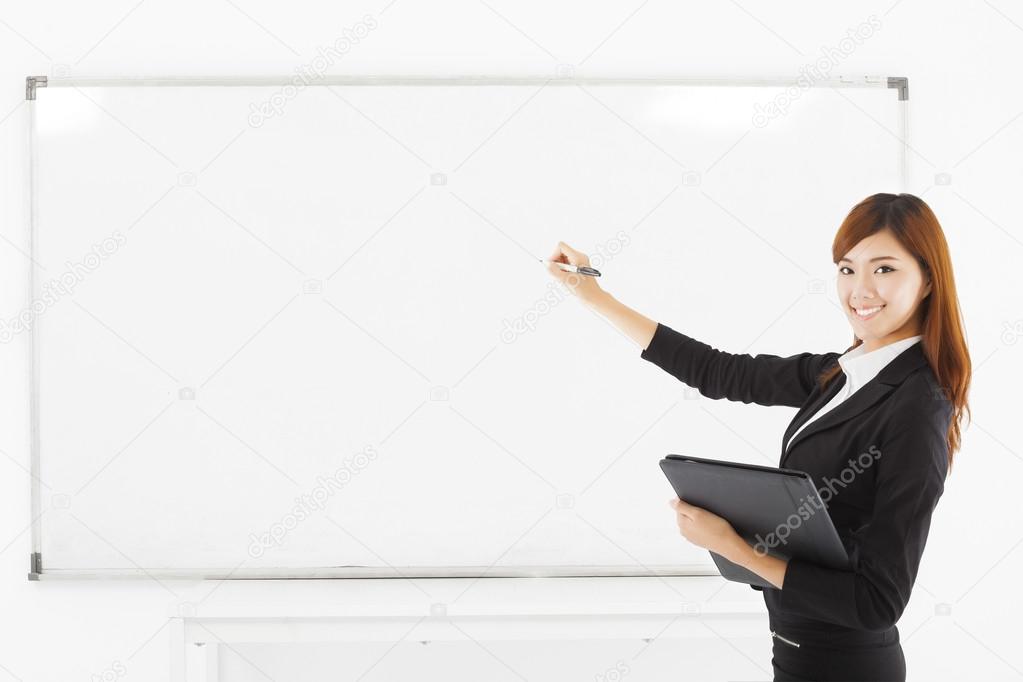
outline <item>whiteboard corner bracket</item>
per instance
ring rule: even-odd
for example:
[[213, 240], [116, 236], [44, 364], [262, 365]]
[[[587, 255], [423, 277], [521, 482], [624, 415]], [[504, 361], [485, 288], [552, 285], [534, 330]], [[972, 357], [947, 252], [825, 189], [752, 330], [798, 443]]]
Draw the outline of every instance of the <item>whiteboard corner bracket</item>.
[[887, 82], [888, 88], [894, 88], [898, 89], [898, 101], [908, 101], [908, 77], [888, 77]]
[[26, 79], [26, 100], [36, 100], [36, 89], [39, 87], [46, 87], [47, 83], [47, 76], [28, 76]]
[[41, 553], [37, 552], [33, 552], [30, 556], [30, 571], [27, 576], [29, 581], [38, 581], [42, 573], [42, 564]]

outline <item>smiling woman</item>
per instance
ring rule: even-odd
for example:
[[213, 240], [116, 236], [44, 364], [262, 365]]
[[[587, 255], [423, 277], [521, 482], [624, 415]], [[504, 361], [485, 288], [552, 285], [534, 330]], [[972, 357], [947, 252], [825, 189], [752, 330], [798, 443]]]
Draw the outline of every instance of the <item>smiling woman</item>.
[[[967, 396], [971, 375], [971, 363], [966, 345], [948, 246], [937, 218], [926, 203], [914, 195], [881, 193], [867, 198], [852, 209], [839, 229], [832, 246], [833, 261], [838, 265], [837, 290], [854, 332], [854, 340], [847, 353], [863, 345], [862, 352], [869, 353], [894, 342], [918, 336], [945, 399], [950, 402], [953, 414], [947, 435], [949, 469], [960, 444], [960, 422], [964, 413], [969, 411]], [[841, 369], [836, 365], [824, 372], [821, 383], [824, 389], [837, 375]]]
[[[852, 345], [842, 353], [800, 353], [790, 356], [735, 354], [721, 351], [635, 312], [601, 289], [593, 278], [571, 275], [551, 266], [548, 271], [645, 349], [640, 356], [711, 398], [800, 408], [784, 435], [780, 466], [809, 473], [822, 497], [836, 479], [843, 485], [827, 498], [826, 509], [850, 557], [849, 569], [835, 570], [796, 556], [757, 553], [727, 520], [682, 500], [671, 500], [680, 534], [691, 543], [710, 550], [764, 578], [775, 587], [762, 589], [773, 639], [774, 680], [905, 680], [906, 665], [896, 626], [910, 598], [935, 509], [959, 443], [959, 428], [971, 374], [948, 249], [940, 224], [925, 203], [913, 195], [876, 194], [853, 207], [833, 240], [832, 261], [838, 266], [837, 289], [855, 336]], [[550, 260], [586, 266], [589, 258], [561, 242]], [[874, 452], [872, 465], [846, 477], [849, 463], [861, 452]]]
[[[907, 319], [911, 313], [918, 312], [918, 303], [931, 292], [929, 277], [925, 282], [922, 269], [901, 245], [888, 228], [861, 241], [849, 255], [840, 259], [838, 290], [840, 299], [847, 302], [847, 310], [853, 323], [857, 337], [863, 339], [867, 352], [905, 337], [907, 328], [915, 331], [919, 321]], [[886, 308], [888, 313], [881, 327], [857, 324], [874, 320]], [[878, 251], [901, 253], [901, 256], [871, 256]]]

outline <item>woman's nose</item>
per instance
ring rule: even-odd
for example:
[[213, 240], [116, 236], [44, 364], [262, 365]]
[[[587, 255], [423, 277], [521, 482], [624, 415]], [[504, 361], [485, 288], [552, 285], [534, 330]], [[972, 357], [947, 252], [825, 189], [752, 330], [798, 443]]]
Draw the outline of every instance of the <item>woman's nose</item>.
[[877, 298], [877, 293], [874, 289], [868, 275], [857, 273], [854, 277], [850, 291], [850, 297], [853, 302], [862, 302], [871, 300]]
[[854, 288], [851, 297], [851, 303], [866, 303], [877, 300], [877, 295], [874, 290], [866, 288]]

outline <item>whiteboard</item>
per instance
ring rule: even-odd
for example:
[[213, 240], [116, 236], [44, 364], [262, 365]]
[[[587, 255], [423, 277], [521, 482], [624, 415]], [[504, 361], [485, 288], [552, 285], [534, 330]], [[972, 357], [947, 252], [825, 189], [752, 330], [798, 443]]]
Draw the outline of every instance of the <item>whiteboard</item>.
[[[25, 326], [32, 339], [33, 576], [122, 576], [277, 577], [717, 574], [708, 554], [681, 539], [666, 503], [672, 492], [656, 463], [668, 452], [711, 454], [714, 409], [777, 442], [791, 412], [756, 417], [748, 406], [712, 406], [642, 360], [635, 345], [560, 289], [538, 262], [562, 239], [592, 254], [605, 288], [641, 310], [679, 315], [664, 322], [685, 331], [685, 315], [711, 314], [723, 340], [745, 325], [766, 329], [801, 288], [820, 286], [806, 244], [813, 243], [817, 262], [849, 207], [872, 192], [899, 190], [905, 184], [905, 79], [849, 78], [797, 86], [796, 81], [693, 81], [661, 79], [363, 78], [325, 78], [298, 88], [288, 79], [29, 81], [33, 306]], [[776, 309], [718, 312], [729, 283], [691, 275], [724, 255], [736, 269], [776, 267], [757, 295], [776, 296]], [[823, 351], [795, 324], [756, 341], [756, 352]], [[808, 322], [829, 309], [827, 298], [802, 295], [791, 313]], [[731, 457], [765, 463], [741, 450]]]

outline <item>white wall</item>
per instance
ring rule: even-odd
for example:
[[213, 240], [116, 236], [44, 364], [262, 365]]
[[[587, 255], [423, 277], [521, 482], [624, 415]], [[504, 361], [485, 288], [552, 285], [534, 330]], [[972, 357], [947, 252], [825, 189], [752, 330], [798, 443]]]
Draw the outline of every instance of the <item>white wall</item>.
[[[1023, 453], [1013, 382], [1020, 374], [1023, 328], [1023, 292], [1015, 269], [1023, 254], [1022, 212], [1015, 200], [1023, 179], [1023, 94], [1017, 71], [1023, 60], [1023, 8], [1004, 0], [955, 2], [912, 0], [858, 3], [681, 2], [563, 3], [480, 1], [356, 3], [102, 1], [94, 3], [42, 2], [0, 5], [0, 137], [2, 141], [1, 314], [10, 319], [28, 302], [24, 79], [28, 74], [92, 77], [289, 74], [369, 14], [379, 25], [328, 72], [332, 73], [553, 75], [571, 65], [577, 76], [733, 77], [795, 75], [826, 51], [839, 61], [830, 73], [901, 75], [910, 77], [910, 190], [928, 201], [941, 220], [951, 247], [974, 363], [973, 424], [937, 512], [914, 597], [900, 625], [913, 679], [1023, 679], [1023, 651], [1018, 647], [1023, 601], [1014, 579], [1023, 572], [1023, 524], [1017, 503]], [[4, 505], [0, 533], [0, 680], [130, 679], [168, 680], [168, 611], [221, 586], [148, 580], [121, 582], [30, 582], [25, 579], [29, 554], [27, 337], [1, 346], [4, 416], [0, 438], [0, 483]], [[755, 653], [759, 666], [726, 646], [720, 674], [769, 679], [768, 645], [764, 639]], [[874, 15], [881, 28], [849, 52], [841, 40]], [[604, 661], [581, 657], [577, 673], [587, 677], [612, 669], [618, 653]], [[528, 679], [564, 678], [565, 670], [537, 665]], [[490, 655], [494, 678], [509, 676], [509, 665]], [[647, 312], [685, 322], [679, 309]], [[793, 188], [793, 222], [798, 225], [799, 188]], [[557, 648], [543, 647], [537, 656], [557, 656]], [[761, 249], [753, 236], [738, 248]], [[643, 310], [642, 301], [631, 291], [628, 302]], [[447, 677], [459, 668], [441, 667]], [[833, 233], [838, 224], [818, 226]]]

